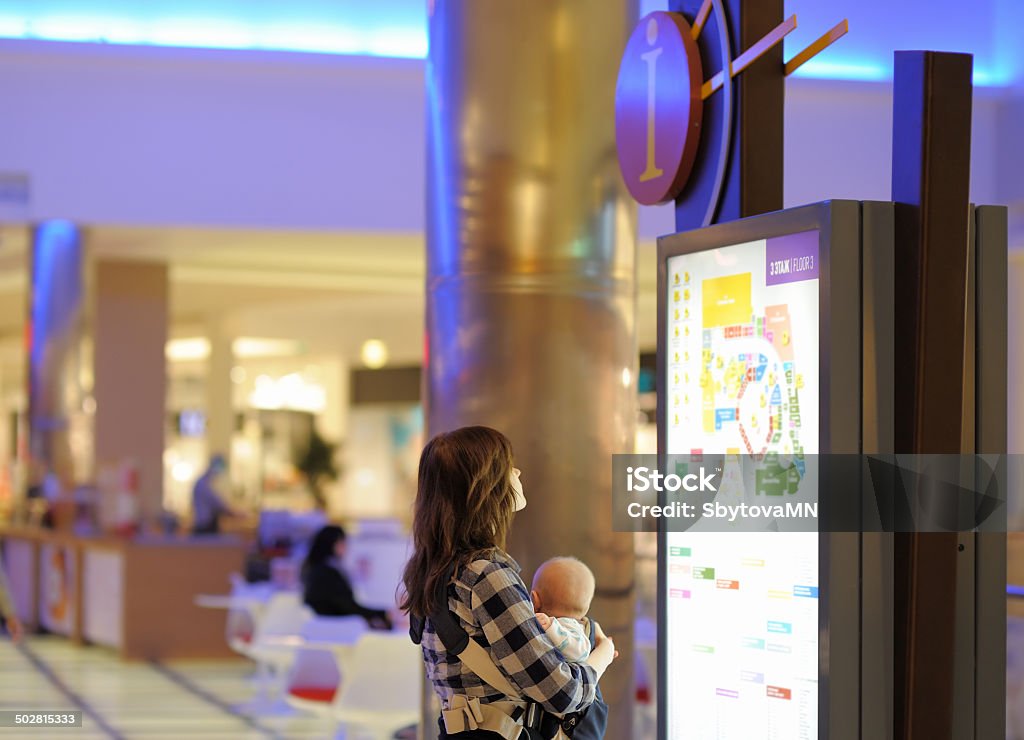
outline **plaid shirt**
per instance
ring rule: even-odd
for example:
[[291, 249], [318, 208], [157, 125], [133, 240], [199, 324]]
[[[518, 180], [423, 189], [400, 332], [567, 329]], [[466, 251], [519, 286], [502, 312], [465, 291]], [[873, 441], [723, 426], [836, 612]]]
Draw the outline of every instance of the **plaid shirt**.
[[[537, 621], [527, 588], [519, 576], [519, 566], [512, 558], [496, 549], [489, 560], [477, 560], [458, 570], [448, 589], [449, 608], [469, 635], [485, 648], [497, 666], [523, 696], [542, 705], [544, 709], [559, 714], [576, 711], [590, 705], [595, 698], [597, 683], [596, 671], [585, 663], [570, 663], [558, 652]], [[464, 694], [487, 703], [505, 698], [478, 677], [455, 656], [448, 654], [427, 618], [421, 642], [428, 677], [441, 700], [446, 703], [453, 694]]]

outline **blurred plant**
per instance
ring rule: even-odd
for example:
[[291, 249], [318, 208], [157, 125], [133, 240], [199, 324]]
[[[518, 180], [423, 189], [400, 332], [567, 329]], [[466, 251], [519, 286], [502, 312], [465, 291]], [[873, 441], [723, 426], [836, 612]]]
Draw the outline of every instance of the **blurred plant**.
[[296, 463], [296, 467], [303, 475], [316, 506], [322, 510], [326, 510], [327, 504], [324, 489], [327, 482], [337, 480], [342, 472], [336, 461], [336, 455], [339, 445], [325, 440], [314, 427], [310, 434], [309, 443], [307, 450]]

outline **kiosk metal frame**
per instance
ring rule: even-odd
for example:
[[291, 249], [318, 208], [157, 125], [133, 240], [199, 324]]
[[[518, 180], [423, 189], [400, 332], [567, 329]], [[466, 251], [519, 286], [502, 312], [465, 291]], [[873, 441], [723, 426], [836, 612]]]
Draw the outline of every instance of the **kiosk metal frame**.
[[[836, 200], [800, 207], [662, 237], [658, 241], [658, 330], [657, 365], [660, 390], [657, 401], [658, 454], [666, 454], [666, 394], [663, 383], [667, 375], [668, 287], [668, 260], [672, 257], [810, 230], [819, 232], [819, 334], [820, 424], [819, 453], [858, 453], [862, 451], [863, 302], [861, 273], [862, 257], [862, 206], [860, 202]], [[861, 610], [862, 540], [858, 532], [819, 534], [819, 638], [818, 737], [842, 740], [861, 736]], [[667, 738], [667, 664], [665, 627], [667, 614], [666, 583], [666, 531], [663, 522], [659, 523], [658, 604], [658, 664], [659, 738]], [[874, 230], [884, 241], [885, 228]], [[878, 662], [879, 669], [884, 671], [885, 659]]]

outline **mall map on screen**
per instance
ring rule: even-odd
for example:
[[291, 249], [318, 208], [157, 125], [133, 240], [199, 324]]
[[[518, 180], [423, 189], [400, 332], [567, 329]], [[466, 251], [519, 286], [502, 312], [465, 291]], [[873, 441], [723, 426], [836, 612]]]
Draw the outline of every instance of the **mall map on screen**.
[[[792, 461], [785, 475], [757, 475], [756, 494], [768, 503], [784, 500], [809, 481], [806, 456], [819, 452], [819, 233], [808, 231], [669, 258], [667, 265], [667, 299], [665, 452], [672, 454], [732, 454], [757, 459], [774, 452]], [[756, 531], [739, 522], [734, 532], [671, 532], [666, 535], [665, 561], [667, 730], [670, 739], [816, 740], [818, 736], [818, 534]], [[725, 477], [742, 484], [743, 473], [735, 469]], [[721, 496], [729, 495], [724, 481]]]

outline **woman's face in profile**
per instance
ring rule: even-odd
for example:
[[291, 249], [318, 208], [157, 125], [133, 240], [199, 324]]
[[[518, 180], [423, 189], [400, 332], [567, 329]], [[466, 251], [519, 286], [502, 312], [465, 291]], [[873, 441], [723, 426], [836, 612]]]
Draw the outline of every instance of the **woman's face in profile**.
[[347, 548], [347, 544], [344, 539], [340, 539], [335, 542], [334, 548], [334, 554], [337, 559], [343, 559]]
[[511, 473], [511, 485], [515, 494], [515, 511], [520, 511], [526, 507], [527, 501], [525, 496], [520, 478], [521, 472], [518, 468], [513, 467]]

